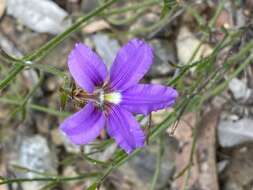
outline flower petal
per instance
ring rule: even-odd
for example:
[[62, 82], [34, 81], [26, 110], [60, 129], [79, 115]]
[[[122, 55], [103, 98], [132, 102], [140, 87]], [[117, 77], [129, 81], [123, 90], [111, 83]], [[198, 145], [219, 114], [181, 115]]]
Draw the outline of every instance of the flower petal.
[[112, 106], [108, 116], [108, 124], [107, 128], [108, 134], [116, 140], [117, 144], [129, 154], [130, 153], [135, 149], [139, 147], [143, 147], [144, 146], [145, 136], [140, 126], [132, 114], [126, 110], [125, 110], [118, 106]]
[[130, 88], [123, 92], [122, 93], [122, 100], [120, 104], [120, 105], [129, 111], [135, 113], [147, 114], [151, 112], [151, 111], [155, 111], [170, 106], [175, 103], [176, 97], [177, 99], [178, 94], [176, 90], [172, 88], [156, 84], [139, 84]]
[[68, 66], [72, 76], [75, 80], [76, 83], [81, 87], [87, 91], [91, 93], [94, 89], [94, 86], [101, 86], [105, 80], [107, 73], [106, 67], [105, 65], [99, 56], [88, 47], [81, 43], [77, 43], [68, 58]]
[[100, 133], [100, 132], [104, 126], [105, 122], [104, 114], [91, 103], [88, 103], [85, 107], [78, 112], [73, 115], [69, 117], [61, 124], [60, 129], [69, 137], [70, 141], [74, 143], [75, 144], [86, 144], [90, 142], [96, 138]]
[[124, 90], [137, 83], [144, 75], [148, 70], [151, 64], [152, 64], [153, 56], [152, 48], [147, 44], [143, 41], [137, 39], [133, 39], [121, 48], [115, 59], [110, 71], [110, 85], [113, 90]]

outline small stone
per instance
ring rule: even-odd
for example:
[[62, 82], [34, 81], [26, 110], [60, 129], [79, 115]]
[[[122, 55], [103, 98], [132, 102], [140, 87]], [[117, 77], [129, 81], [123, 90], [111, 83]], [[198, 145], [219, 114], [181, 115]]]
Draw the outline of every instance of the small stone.
[[[201, 44], [201, 41], [194, 36], [193, 33], [186, 27], [184, 26], [180, 28], [179, 33], [177, 37], [176, 43], [177, 49], [178, 58], [180, 62], [180, 63], [184, 65], [188, 63], [190, 64], [195, 62], [198, 61], [204, 57], [206, 57], [212, 53], [213, 51], [213, 49], [207, 44]], [[195, 54], [194, 58], [192, 60], [192, 58], [194, 54]], [[195, 51], [197, 51], [196, 55], [195, 52]]]
[[92, 36], [93, 43], [94, 42], [97, 53], [100, 55], [105, 62], [107, 66], [107, 67], [111, 67], [110, 66], [113, 62], [119, 49], [120, 49], [120, 46], [117, 40], [110, 38], [107, 34], [103, 33], [97, 33]]
[[63, 144], [64, 143], [63, 136], [60, 131], [59, 128], [54, 128], [56, 129], [51, 130], [51, 135], [53, 143], [58, 146]]
[[[119, 170], [124, 180], [133, 185], [132, 189], [149, 189], [156, 167], [157, 152], [159, 149], [159, 145], [155, 143], [151, 144], [140, 153], [134, 157], [122, 166], [121, 166]], [[157, 188], [164, 189], [169, 179], [173, 173], [174, 168], [175, 164], [175, 155], [177, 147], [177, 143], [175, 139], [170, 137], [167, 135], [164, 140], [166, 141], [164, 145], [165, 151], [162, 158], [161, 170], [160, 175], [158, 179]], [[120, 183], [118, 188], [121, 189], [122, 183]]]
[[218, 165], [218, 172], [220, 173], [224, 171], [227, 166], [228, 166], [229, 162], [228, 160], [223, 160], [219, 162]]
[[109, 29], [110, 27], [110, 25], [104, 20], [99, 20], [95, 21], [83, 27], [82, 32], [86, 34], [89, 34], [97, 32], [105, 29]]
[[154, 50], [154, 65], [153, 63], [150, 70], [147, 74], [148, 76], [155, 77], [168, 74], [172, 69], [170, 63], [175, 63], [176, 60], [175, 55], [175, 49], [172, 44], [167, 41], [163, 40], [151, 40], [150, 43]]
[[[29, 137], [25, 136], [21, 136], [19, 141], [18, 139], [16, 143], [21, 143], [13, 146], [18, 146], [18, 151], [12, 154], [16, 154], [11, 158], [13, 159], [9, 161], [11, 165], [16, 165], [25, 168], [43, 173], [43, 172], [54, 175], [57, 173], [56, 170], [57, 165], [56, 160], [56, 156], [54, 152], [50, 150], [50, 149], [45, 138], [39, 135]], [[31, 190], [38, 189], [48, 183], [44, 182], [34, 181], [32, 182], [26, 182], [22, 183], [22, 185], [23, 189], [27, 190]], [[14, 171], [18, 178], [29, 178], [40, 177], [42, 176], [33, 172], [26, 172], [28, 171], [23, 172], [22, 170], [15, 170], [14, 166]]]
[[98, 6], [99, 2], [98, 0], [91, 0], [93, 1], [87, 0], [82, 0], [81, 7], [82, 11], [85, 13], [87, 13], [93, 10]]
[[[67, 166], [65, 169], [64, 167], [63, 176], [67, 177], [74, 176], [78, 176], [78, 174], [73, 166]], [[74, 180], [72, 181], [70, 181], [66, 184], [68, 188], [65, 189], [71, 189], [70, 187], [74, 185], [75, 183], [76, 185], [76, 181]]]
[[5, 10], [6, 4], [6, 0], [0, 0], [0, 18], [1, 18]]
[[69, 153], [73, 153], [77, 154], [81, 152], [80, 146], [74, 144], [68, 140], [68, 137], [65, 137], [63, 133], [60, 132], [61, 136], [62, 134], [64, 146], [65, 147], [67, 152]]
[[230, 120], [221, 120], [218, 126], [218, 136], [219, 142], [222, 147], [232, 147], [241, 144], [245, 142], [252, 142], [253, 140], [253, 120], [249, 118], [244, 118], [236, 121]]
[[247, 101], [252, 93], [252, 90], [247, 87], [247, 85], [246, 81], [240, 80], [237, 78], [232, 79], [229, 83], [229, 88], [231, 91], [235, 99], [238, 100]]
[[56, 34], [62, 32], [69, 26], [70, 26], [71, 22], [69, 18], [65, 18], [69, 15], [68, 14], [65, 10], [59, 7], [55, 2], [48, 0], [39, 0], [41, 1], [33, 0], [8, 0], [7, 3], [7, 14], [11, 15], [19, 20], [25, 25], [34, 31], [42, 33], [47, 32], [52, 34]]

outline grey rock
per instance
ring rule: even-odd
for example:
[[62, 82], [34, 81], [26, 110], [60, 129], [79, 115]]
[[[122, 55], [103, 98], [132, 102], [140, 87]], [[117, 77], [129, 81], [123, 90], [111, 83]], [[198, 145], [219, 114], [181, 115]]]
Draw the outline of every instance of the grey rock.
[[61, 32], [65, 30], [71, 24], [69, 19], [65, 19], [68, 15], [66, 11], [61, 8], [56, 4], [52, 1], [48, 0], [38, 0], [40, 1], [34, 0], [7, 0], [7, 14], [11, 15], [18, 19], [19, 20], [28, 27], [33, 30], [37, 32], [47, 32], [52, 34], [56, 34]]
[[81, 8], [83, 12], [87, 13], [95, 9], [99, 4], [99, 0], [91, 0], [93, 1], [89, 0], [83, 0], [81, 4]]
[[[27, 137], [25, 136], [19, 137], [20, 139], [16, 141], [16, 145], [14, 146], [18, 147], [18, 151], [12, 154], [17, 154], [12, 158], [16, 158], [14, 160], [10, 160], [10, 164], [19, 166], [23, 168], [27, 168], [27, 169], [43, 173], [51, 174], [52, 175], [56, 174], [56, 169], [57, 165], [56, 160], [56, 156], [53, 151], [51, 151], [47, 143], [47, 140], [43, 137], [39, 135], [34, 135], [36, 136]], [[27, 190], [31, 190], [38, 189], [46, 184], [46, 182], [42, 182], [34, 181], [32, 182], [28, 182], [22, 183], [22, 185], [23, 189]], [[27, 178], [42, 177], [42, 176], [36, 173], [19, 170], [14, 170], [15, 173], [18, 178]]]
[[110, 38], [107, 34], [103, 33], [98, 33], [92, 36], [92, 41], [93, 39], [94, 43], [97, 53], [101, 56], [105, 63], [106, 63], [107, 67], [111, 67], [110, 66], [113, 62], [117, 53], [120, 48], [120, 46], [117, 40]]
[[229, 162], [228, 160], [223, 160], [219, 162], [218, 163], [217, 168], [218, 166], [218, 172], [220, 173], [224, 171], [227, 166], [228, 166]]
[[219, 142], [222, 147], [233, 147], [233, 146], [241, 144], [245, 142], [249, 142], [253, 141], [253, 120], [249, 118], [244, 118], [236, 121], [232, 120], [221, 120], [218, 126], [218, 138]]
[[[135, 156], [130, 160], [122, 166], [121, 166], [119, 170], [124, 179], [135, 186], [131, 189], [149, 189], [151, 184], [152, 179], [156, 168], [156, 164], [157, 152], [159, 149], [159, 144], [153, 143], [147, 147], [139, 154]], [[168, 184], [169, 180], [173, 173], [174, 169], [175, 154], [177, 146], [177, 143], [175, 139], [168, 136], [166, 136], [165, 143], [165, 151], [162, 159], [161, 170], [158, 180], [156, 189], [163, 189]]]
[[[18, 58], [22, 57], [22, 53], [6, 38], [2, 35], [0, 33], [0, 45], [3, 50], [10, 55], [11, 55]], [[38, 80], [38, 76], [34, 69], [27, 69], [23, 71], [24, 76], [29, 80], [27, 81], [30, 81], [33, 85], [37, 83], [39, 79]]]
[[229, 83], [229, 88], [231, 91], [233, 95], [236, 100], [242, 100], [243, 102], [247, 101], [250, 97], [251, 93], [252, 95], [252, 90], [247, 87], [247, 81], [241, 80], [237, 79], [239, 78], [236, 78], [232, 79]]
[[155, 56], [154, 57], [154, 62], [150, 70], [147, 75], [151, 77], [159, 76], [160, 75], [164, 75], [168, 74], [171, 70], [172, 68], [169, 63], [171, 62], [175, 63], [175, 51], [172, 44], [167, 41], [163, 40], [153, 40], [149, 42], [153, 48]]

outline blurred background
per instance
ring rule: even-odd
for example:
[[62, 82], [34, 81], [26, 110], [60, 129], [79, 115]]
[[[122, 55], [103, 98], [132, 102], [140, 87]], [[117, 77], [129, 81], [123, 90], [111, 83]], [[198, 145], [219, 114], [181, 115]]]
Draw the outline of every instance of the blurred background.
[[[99, 0], [0, 0], [0, 190], [81, 190], [85, 189], [114, 190], [150, 190], [154, 189], [165, 190], [253, 190], [253, 87], [253, 33], [252, 20], [253, 0], [113, 0], [109, 1]], [[93, 144], [79, 147], [70, 143], [59, 131], [59, 124], [69, 115], [78, 109], [67, 97], [66, 91], [71, 90], [72, 82], [67, 67], [67, 57], [76, 42], [83, 42], [99, 54], [109, 68], [119, 48], [130, 39], [135, 37], [143, 39], [153, 47], [155, 55], [154, 63], [142, 82], [149, 83], [158, 83], [171, 86], [177, 89], [180, 95], [176, 104], [173, 108], [155, 112], [146, 117], [137, 116], [149, 138], [145, 148], [128, 155], [118, 149], [114, 142], [110, 140], [104, 131]]]

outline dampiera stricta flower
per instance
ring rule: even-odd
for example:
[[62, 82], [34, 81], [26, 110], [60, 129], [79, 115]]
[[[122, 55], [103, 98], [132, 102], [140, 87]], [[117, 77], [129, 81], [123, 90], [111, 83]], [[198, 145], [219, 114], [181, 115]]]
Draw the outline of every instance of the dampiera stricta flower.
[[177, 91], [172, 88], [156, 84], [138, 84], [139, 81], [149, 69], [152, 63], [153, 55], [152, 48], [143, 41], [137, 39], [133, 39], [121, 48], [116, 57], [111, 67], [109, 72], [100, 57], [89, 48], [83, 44], [79, 43], [75, 45], [75, 47], [70, 54], [68, 60], [68, 66], [71, 74], [77, 84], [83, 91], [77, 94], [77, 98], [87, 103], [81, 110], [69, 117], [61, 124], [60, 128], [74, 144], [87, 144], [97, 138], [102, 130], [105, 126], [109, 136], [114, 138], [117, 144], [128, 153], [132, 152], [135, 148], [144, 147], [145, 135], [139, 124], [136, 120], [133, 114], [145, 114], [173, 105], [178, 94]]

